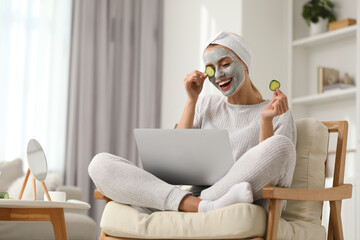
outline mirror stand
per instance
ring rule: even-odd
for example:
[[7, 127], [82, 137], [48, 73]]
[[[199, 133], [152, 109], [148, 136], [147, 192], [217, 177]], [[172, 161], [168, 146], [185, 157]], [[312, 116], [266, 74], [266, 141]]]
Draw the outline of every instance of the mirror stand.
[[33, 200], [36, 200], [36, 185], [35, 178], [31, 173], [32, 186]]
[[[20, 192], [18, 198], [18, 200], [21, 200], [29, 177], [31, 172], [29, 167], [28, 169], [24, 179]], [[35, 178], [32, 173], [31, 175], [32, 181], [32, 186], [33, 200], [36, 200], [36, 187]], [[51, 199], [47, 189], [44, 181], [41, 181], [41, 183], [45, 193], [48, 200], [49, 201], [51, 201]]]

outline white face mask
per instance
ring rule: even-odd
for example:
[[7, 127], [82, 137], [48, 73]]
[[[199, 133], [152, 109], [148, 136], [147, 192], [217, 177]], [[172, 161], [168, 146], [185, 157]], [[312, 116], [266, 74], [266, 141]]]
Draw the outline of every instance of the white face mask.
[[[205, 53], [203, 56], [203, 60], [205, 65], [209, 65], [214, 68], [215, 66], [215, 75], [209, 78], [212, 84], [217, 88], [226, 96], [230, 96], [234, 94], [240, 86], [243, 81], [244, 81], [245, 77], [244, 69], [242, 65], [233, 54], [229, 51], [223, 48], [215, 48], [215, 49]], [[220, 60], [226, 57], [230, 58], [233, 62], [228, 65], [224, 64], [230, 61], [225, 60], [225, 63]]]

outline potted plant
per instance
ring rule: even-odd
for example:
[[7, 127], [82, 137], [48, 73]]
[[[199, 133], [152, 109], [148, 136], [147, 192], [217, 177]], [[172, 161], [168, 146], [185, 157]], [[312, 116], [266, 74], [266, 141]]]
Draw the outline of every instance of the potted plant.
[[327, 27], [329, 22], [336, 20], [335, 16], [332, 9], [333, 9], [334, 5], [330, 0], [310, 0], [304, 4], [303, 7], [302, 15], [306, 22], [309, 27], [310, 25], [310, 35], [314, 35], [323, 32], [327, 31]]

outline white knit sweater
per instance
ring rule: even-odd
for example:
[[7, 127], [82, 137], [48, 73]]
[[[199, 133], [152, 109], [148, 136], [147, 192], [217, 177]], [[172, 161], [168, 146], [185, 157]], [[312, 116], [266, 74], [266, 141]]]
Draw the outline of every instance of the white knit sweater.
[[[264, 101], [263, 103], [252, 105], [238, 105], [230, 104], [225, 96], [213, 95], [208, 95], [199, 98], [196, 106], [194, 122], [193, 128], [210, 129], [225, 129], [228, 131], [234, 159], [237, 160], [246, 152], [251, 148], [255, 146], [259, 143], [260, 125], [260, 120], [261, 112], [269, 102], [269, 100]], [[287, 112], [273, 119], [274, 135], [279, 134], [283, 135], [289, 138], [296, 147], [296, 128], [291, 111], [290, 109]]]

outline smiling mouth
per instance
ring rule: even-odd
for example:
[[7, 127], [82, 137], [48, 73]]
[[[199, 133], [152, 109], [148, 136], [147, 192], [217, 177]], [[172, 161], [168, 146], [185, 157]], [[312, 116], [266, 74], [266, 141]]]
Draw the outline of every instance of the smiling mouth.
[[222, 91], [226, 91], [229, 90], [230, 86], [231, 87], [232, 82], [232, 78], [226, 80], [220, 81], [216, 83]]

